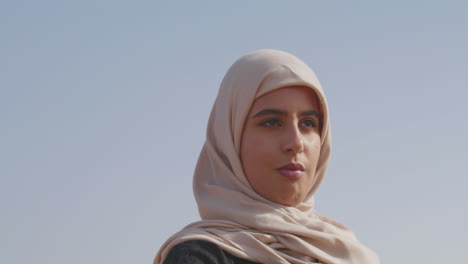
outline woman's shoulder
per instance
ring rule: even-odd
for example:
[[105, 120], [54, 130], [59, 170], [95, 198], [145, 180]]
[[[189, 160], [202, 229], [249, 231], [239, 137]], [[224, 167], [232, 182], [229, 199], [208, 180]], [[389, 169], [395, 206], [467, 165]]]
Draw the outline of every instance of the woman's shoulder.
[[172, 248], [165, 260], [164, 264], [184, 264], [188, 263], [199, 264], [256, 264], [252, 262], [238, 258], [224, 251], [217, 245], [213, 243], [207, 241], [199, 240], [190, 240], [177, 245]]

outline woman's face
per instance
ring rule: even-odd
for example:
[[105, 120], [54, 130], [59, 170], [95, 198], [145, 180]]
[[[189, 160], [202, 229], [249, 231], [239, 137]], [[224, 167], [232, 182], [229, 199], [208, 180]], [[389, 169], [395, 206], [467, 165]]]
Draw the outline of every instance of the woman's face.
[[241, 160], [245, 174], [252, 188], [260, 195], [269, 200], [282, 205], [295, 206], [304, 200], [311, 188], [314, 178], [321, 147], [320, 132], [321, 116], [319, 103], [313, 90], [307, 87], [293, 86], [278, 89], [266, 94], [255, 100], [245, 122], [241, 142]]

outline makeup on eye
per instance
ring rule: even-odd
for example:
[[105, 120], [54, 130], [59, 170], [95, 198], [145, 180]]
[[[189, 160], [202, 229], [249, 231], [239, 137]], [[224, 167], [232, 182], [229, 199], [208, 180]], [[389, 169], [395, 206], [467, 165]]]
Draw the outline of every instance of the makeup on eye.
[[[257, 123], [258, 126], [266, 128], [272, 128], [281, 127], [288, 122], [288, 119], [296, 116], [296, 112], [291, 113], [287, 111], [280, 109], [271, 108], [267, 108], [259, 111], [254, 115], [253, 115], [252, 119], [263, 119]], [[297, 113], [298, 122], [298, 126], [304, 129], [314, 129], [319, 127], [320, 123], [320, 117], [316, 110], [310, 109], [312, 110], [301, 111]]]
[[281, 126], [280, 121], [278, 118], [270, 118], [265, 120], [264, 120], [259, 123], [260, 126], [265, 127], [277, 127]]
[[[273, 127], [280, 127], [284, 124], [283, 123], [280, 119], [281, 118], [268, 118], [264, 120], [263, 120], [259, 123], [258, 124], [259, 126], [268, 128]], [[304, 128], [312, 129], [317, 127], [317, 121], [311, 118], [307, 118], [299, 121], [299, 126], [303, 127]]]
[[309, 128], [313, 128], [317, 127], [317, 122], [315, 120], [311, 119], [306, 119], [301, 122], [305, 127]]

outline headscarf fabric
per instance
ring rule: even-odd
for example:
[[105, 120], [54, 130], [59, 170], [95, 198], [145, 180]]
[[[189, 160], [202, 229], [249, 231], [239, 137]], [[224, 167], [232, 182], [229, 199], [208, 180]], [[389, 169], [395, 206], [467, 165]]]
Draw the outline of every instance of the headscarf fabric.
[[[153, 264], [161, 264], [174, 246], [189, 240], [205, 240], [216, 244], [224, 250], [237, 257], [259, 263], [317, 263], [338, 264], [345, 263], [374, 264], [379, 262], [377, 255], [359, 242], [351, 231], [340, 223], [320, 215], [314, 209], [314, 201], [313, 196], [322, 181], [326, 171], [331, 149], [331, 140], [327, 102], [320, 84], [314, 72], [304, 63], [296, 57], [286, 52], [275, 50], [258, 50], [241, 57], [229, 69], [222, 82], [208, 122], [206, 140], [200, 154], [194, 175], [193, 188], [199, 211], [202, 220], [188, 225], [165, 242], [156, 256]], [[243, 127], [251, 107], [256, 99], [272, 91], [289, 86], [306, 86], [318, 96], [322, 113], [321, 150], [312, 187], [305, 200], [295, 207], [281, 205], [270, 201], [257, 194], [250, 185], [244, 173], [240, 159], [240, 150]]]

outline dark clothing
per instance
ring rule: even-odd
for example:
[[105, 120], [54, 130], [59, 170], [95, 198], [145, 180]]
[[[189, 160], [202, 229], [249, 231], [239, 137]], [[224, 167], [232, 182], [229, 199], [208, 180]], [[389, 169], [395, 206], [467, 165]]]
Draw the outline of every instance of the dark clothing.
[[199, 240], [192, 240], [179, 244], [172, 248], [165, 260], [163, 264], [260, 264], [253, 262], [238, 258], [221, 249], [218, 245], [207, 241]]

